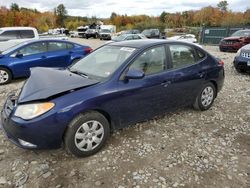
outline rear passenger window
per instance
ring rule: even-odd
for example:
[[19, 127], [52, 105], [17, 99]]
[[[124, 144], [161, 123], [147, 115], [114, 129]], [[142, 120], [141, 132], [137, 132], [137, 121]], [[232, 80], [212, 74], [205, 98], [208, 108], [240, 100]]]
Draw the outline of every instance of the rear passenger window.
[[21, 38], [34, 38], [35, 37], [34, 34], [33, 30], [21, 30], [20, 33]]
[[67, 49], [67, 44], [62, 42], [49, 42], [48, 45], [48, 51], [56, 51], [63, 50]]
[[7, 40], [16, 39], [20, 38], [19, 33], [20, 32], [16, 31], [12, 30], [14, 31], [6, 31], [1, 34], [0, 35], [0, 40]]
[[75, 46], [72, 44], [68, 43], [66, 44], [68, 49], [71, 49]]
[[205, 53], [197, 49], [196, 51], [197, 51], [198, 60], [200, 60], [204, 58], [206, 56]]
[[172, 60], [173, 68], [177, 68], [182, 67], [187, 65], [191, 65], [196, 63], [194, 49], [190, 47], [185, 45], [170, 45], [169, 48], [170, 48], [171, 56]]

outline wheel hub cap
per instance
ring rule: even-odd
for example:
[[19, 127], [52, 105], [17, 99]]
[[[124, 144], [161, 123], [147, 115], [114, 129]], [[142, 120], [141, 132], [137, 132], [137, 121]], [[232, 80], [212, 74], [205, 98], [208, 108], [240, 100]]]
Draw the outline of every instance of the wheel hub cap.
[[8, 80], [9, 76], [7, 72], [3, 70], [0, 70], [0, 83], [4, 83]]
[[90, 151], [96, 148], [101, 142], [103, 138], [104, 134], [104, 130], [103, 126], [100, 122], [93, 120], [82, 124], [78, 129], [75, 134], [75, 144], [78, 149], [82, 151]]
[[207, 87], [202, 91], [201, 100], [202, 105], [206, 107], [210, 105], [212, 103], [214, 96], [214, 92], [212, 87], [210, 86]]

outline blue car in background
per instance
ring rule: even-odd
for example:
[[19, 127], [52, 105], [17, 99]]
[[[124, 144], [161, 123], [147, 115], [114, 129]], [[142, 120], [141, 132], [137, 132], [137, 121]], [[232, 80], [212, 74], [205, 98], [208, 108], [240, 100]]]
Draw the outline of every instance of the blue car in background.
[[17, 145], [23, 148], [36, 149], [46, 149], [59, 148], [64, 144], [68, 151], [79, 157], [91, 155], [100, 150], [109, 136], [111, 131], [122, 128], [135, 123], [147, 120], [155, 116], [180, 107], [193, 105], [195, 109], [206, 110], [210, 108], [222, 87], [224, 80], [224, 63], [196, 45], [177, 41], [153, 40], [135, 40], [111, 43], [101, 47], [66, 69], [50, 68], [35, 68], [31, 70], [31, 75], [24, 85], [21, 91], [14, 92], [9, 95], [1, 112], [1, 123], [4, 131], [9, 139]]
[[30, 68], [35, 67], [66, 67], [90, 53], [92, 50], [89, 46], [85, 46], [75, 43], [69, 41], [61, 40], [57, 40], [45, 39], [43, 40], [34, 40], [22, 43], [9, 49], [5, 51], [0, 54], [0, 85], [9, 83], [13, 79], [23, 77], [28, 77], [30, 74]]
[[249, 44], [247, 45], [246, 45], [240, 48], [237, 53], [234, 60], [234, 66], [237, 71], [241, 73], [244, 72], [250, 72], [250, 44]]

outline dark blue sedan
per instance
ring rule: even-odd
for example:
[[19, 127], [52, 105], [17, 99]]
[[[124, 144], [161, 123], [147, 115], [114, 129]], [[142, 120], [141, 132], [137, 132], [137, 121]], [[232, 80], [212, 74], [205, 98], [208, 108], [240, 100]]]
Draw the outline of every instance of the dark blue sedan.
[[246, 45], [239, 49], [235, 57], [234, 62], [234, 66], [238, 72], [250, 72], [250, 44], [249, 44], [247, 45]]
[[85, 46], [71, 42], [63, 40], [52, 40], [46, 39], [48, 40], [34, 40], [27, 42], [22, 43], [5, 51], [0, 54], [0, 85], [9, 83], [13, 79], [23, 77], [28, 77], [30, 74], [30, 68], [35, 67], [66, 67], [83, 57], [92, 51], [92, 50], [89, 46]]
[[151, 39], [153, 40], [143, 40], [112, 43], [99, 48], [67, 69], [51, 68], [36, 68], [32, 69], [30, 78], [26, 82], [21, 91], [11, 93], [8, 98], [1, 113], [2, 126], [8, 138], [17, 145], [24, 148], [44, 149], [61, 147], [63, 143], [68, 150], [75, 155], [81, 157], [93, 154], [100, 150], [109, 136], [112, 130], [122, 128], [134, 123], [147, 120], [156, 115], [184, 106], [193, 105], [195, 109], [206, 110], [211, 107], [224, 82], [224, 63], [197, 46], [189, 43]]

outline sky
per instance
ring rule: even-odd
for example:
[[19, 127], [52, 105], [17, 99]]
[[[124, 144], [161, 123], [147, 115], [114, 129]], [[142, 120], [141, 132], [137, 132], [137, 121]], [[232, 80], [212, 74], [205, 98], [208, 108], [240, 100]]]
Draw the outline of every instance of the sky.
[[[9, 7], [13, 3], [18, 3], [19, 7], [34, 8], [42, 12], [47, 11], [51, 11], [60, 3], [64, 4], [67, 10], [69, 15], [76, 16], [86, 16], [90, 17], [95, 16], [99, 18], [105, 18], [110, 17], [111, 13], [115, 12], [118, 14], [136, 15], [141, 14], [146, 14], [152, 16], [156, 16], [160, 15], [163, 11], [172, 13], [176, 12], [180, 12], [188, 10], [197, 10], [203, 7], [211, 5], [212, 6], [216, 6], [220, 0], [163, 0], [100, 0], [48, 0], [0, 0], [0, 6], [4, 6]], [[229, 5], [229, 9], [233, 11], [239, 11], [243, 12], [250, 7], [249, 0], [227, 0]]]

